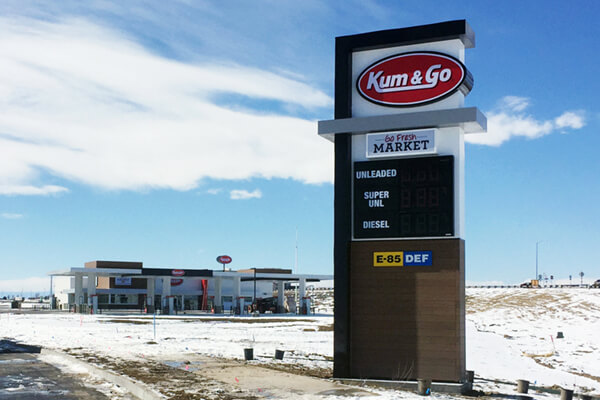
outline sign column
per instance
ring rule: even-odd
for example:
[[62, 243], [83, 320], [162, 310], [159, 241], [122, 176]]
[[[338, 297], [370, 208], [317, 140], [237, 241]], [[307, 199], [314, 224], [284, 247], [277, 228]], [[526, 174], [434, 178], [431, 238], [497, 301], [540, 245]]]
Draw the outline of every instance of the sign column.
[[486, 119], [476, 108], [464, 108], [464, 97], [473, 87], [473, 78], [464, 65], [464, 49], [474, 47], [474, 34], [465, 20], [361, 34], [336, 38], [335, 120], [319, 122], [319, 134], [335, 143], [335, 217], [334, 260], [335, 288], [334, 353], [334, 376], [396, 380], [426, 378], [435, 380], [461, 382], [465, 379], [464, 303], [464, 134], [485, 131]]

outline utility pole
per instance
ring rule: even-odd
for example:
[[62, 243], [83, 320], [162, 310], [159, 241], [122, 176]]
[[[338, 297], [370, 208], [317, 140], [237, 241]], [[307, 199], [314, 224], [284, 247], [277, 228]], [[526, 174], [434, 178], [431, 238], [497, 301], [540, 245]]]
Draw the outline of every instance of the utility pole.
[[294, 273], [297, 273], [298, 263], [298, 229], [296, 226], [296, 231], [295, 250], [295, 258], [294, 269]]
[[538, 248], [539, 244], [543, 242], [544, 241], [537, 241], [536, 244], [536, 268], [535, 279], [539, 279], [538, 270]]
[[[294, 273], [295, 274], [299, 273], [298, 272], [298, 228], [296, 225], [296, 229], [295, 252]], [[296, 305], [298, 305], [298, 293], [299, 279], [294, 293], [294, 300]]]

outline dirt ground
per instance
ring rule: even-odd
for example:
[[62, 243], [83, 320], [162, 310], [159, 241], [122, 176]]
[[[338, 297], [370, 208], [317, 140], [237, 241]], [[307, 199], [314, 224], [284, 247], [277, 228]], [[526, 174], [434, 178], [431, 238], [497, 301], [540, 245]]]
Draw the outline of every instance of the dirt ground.
[[202, 399], [219, 400], [274, 398], [287, 399], [304, 398], [308, 397], [317, 399], [332, 396], [371, 396], [374, 394], [364, 390], [349, 387], [327, 379], [331, 375], [331, 370], [315, 370], [283, 364], [258, 365], [256, 361], [241, 361], [186, 354], [185, 358], [164, 361], [152, 359], [134, 360], [110, 359], [74, 348], [67, 349], [67, 353], [89, 363], [141, 382], [157, 391], [169, 399], [180, 400]]

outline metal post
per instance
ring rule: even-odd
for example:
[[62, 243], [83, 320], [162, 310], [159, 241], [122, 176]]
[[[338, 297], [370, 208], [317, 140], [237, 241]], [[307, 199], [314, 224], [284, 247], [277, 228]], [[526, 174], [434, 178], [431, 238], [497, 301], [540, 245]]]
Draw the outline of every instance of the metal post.
[[278, 293], [277, 302], [277, 312], [279, 313], [283, 313], [284, 311], [285, 295], [285, 281], [281, 280], [277, 282], [277, 287]]
[[[298, 274], [298, 229], [296, 226], [296, 236], [295, 249], [295, 253], [294, 274]], [[297, 284], [294, 293], [295, 300], [295, 304], [298, 304], [298, 285]]]
[[232, 277], [233, 283], [233, 298], [232, 296], [233, 307], [238, 308], [241, 294], [241, 287], [240, 289], [241, 284], [241, 280], [239, 275]]
[[49, 296], [50, 304], [50, 309], [54, 309], [55, 308], [53, 305], [53, 277], [54, 276], [50, 275], [50, 292]]
[[223, 313], [223, 305], [221, 293], [222, 283], [222, 278], [220, 277], [215, 277], [215, 294], [214, 303], [215, 313], [218, 314]]
[[[75, 304], [76, 306], [80, 306], [83, 302], [83, 275], [78, 273], [76, 273], [74, 279], [74, 283], [75, 287], [74, 292], [74, 298]], [[79, 307], [76, 308], [79, 309]]]
[[97, 286], [96, 281], [97, 275], [93, 272], [88, 274], [88, 282], [87, 280], [88, 285], [87, 290], [88, 300], [88, 304], [93, 313], [96, 314], [97, 312], [97, 306], [98, 302], [97, 301], [96, 290]]

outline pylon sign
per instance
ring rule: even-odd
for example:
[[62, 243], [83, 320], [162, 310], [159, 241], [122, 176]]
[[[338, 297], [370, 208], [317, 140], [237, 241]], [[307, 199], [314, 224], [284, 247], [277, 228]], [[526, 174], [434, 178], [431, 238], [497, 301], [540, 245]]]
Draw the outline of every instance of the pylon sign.
[[335, 120], [319, 121], [319, 134], [335, 143], [335, 222], [334, 263], [335, 273], [334, 376], [339, 378], [386, 379], [399, 380], [423, 378], [449, 382], [465, 382], [464, 225], [464, 134], [483, 132], [486, 128], [486, 118], [476, 107], [464, 108], [464, 98], [473, 88], [473, 79], [465, 64], [465, 49], [474, 47], [474, 33], [465, 20], [458, 20], [422, 26], [336, 37]]

